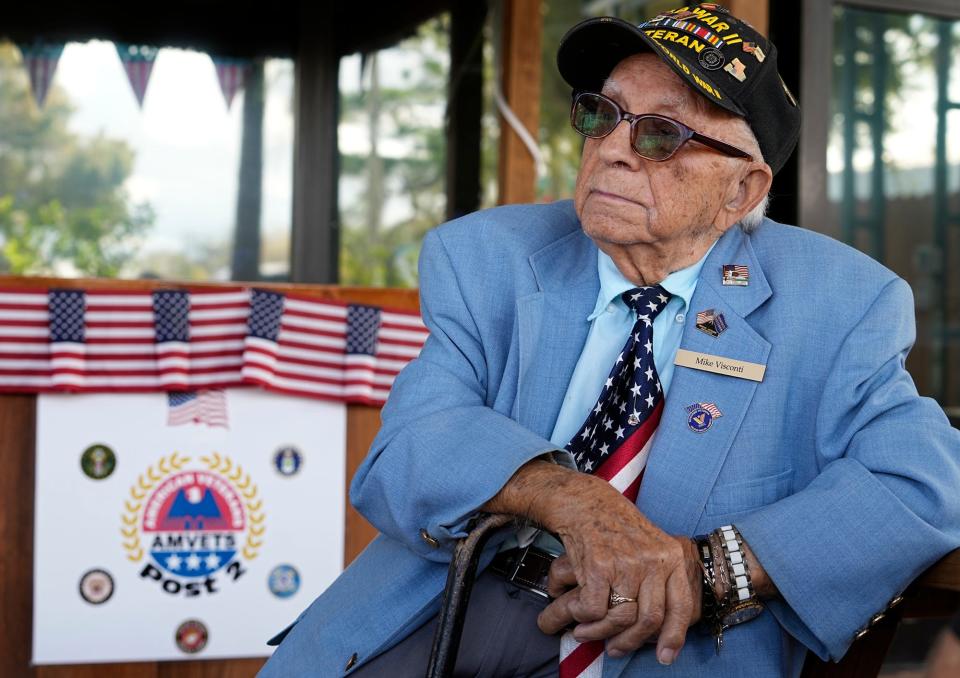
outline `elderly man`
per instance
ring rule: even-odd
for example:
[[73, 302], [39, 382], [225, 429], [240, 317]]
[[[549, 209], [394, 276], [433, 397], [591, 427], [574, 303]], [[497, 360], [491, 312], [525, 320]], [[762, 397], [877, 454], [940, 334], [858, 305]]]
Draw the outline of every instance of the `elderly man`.
[[384, 412], [381, 432], [353, 482], [352, 501], [382, 533], [287, 632], [263, 676], [416, 676], [424, 672], [451, 547], [479, 511], [510, 513], [527, 522], [491, 549], [471, 603], [457, 674], [492, 676], [641, 676], [669, 670], [684, 676], [797, 676], [808, 649], [825, 658], [841, 658], [853, 639], [917, 574], [960, 542], [960, 438], [934, 402], [919, 397], [903, 363], [915, 335], [908, 285], [874, 261], [830, 239], [762, 218], [772, 177], [793, 150], [799, 130], [798, 106], [777, 73], [775, 47], [717, 5], [705, 3], [658, 16], [637, 27], [615, 19], [591, 19], [571, 29], [560, 46], [558, 68], [575, 90], [571, 122], [586, 139], [573, 203], [499, 208], [443, 225], [426, 238], [421, 263], [423, 316], [432, 333], [420, 356], [399, 377]]

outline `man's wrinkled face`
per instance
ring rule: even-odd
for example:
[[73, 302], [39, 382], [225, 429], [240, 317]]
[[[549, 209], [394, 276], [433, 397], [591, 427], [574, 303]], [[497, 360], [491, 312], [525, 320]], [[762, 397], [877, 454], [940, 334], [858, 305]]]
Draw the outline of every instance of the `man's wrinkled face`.
[[[623, 121], [606, 138], [585, 140], [575, 194], [575, 207], [585, 232], [605, 251], [607, 245], [653, 245], [658, 247], [687, 240], [694, 240], [710, 231], [718, 211], [736, 192], [739, 159], [731, 158], [694, 142], [688, 142], [670, 159], [660, 163], [639, 157], [631, 148], [629, 123]], [[745, 124], [705, 102], [698, 102], [695, 94], [673, 71], [654, 55], [644, 53], [625, 58], [613, 71], [601, 91], [627, 111], [639, 114], [656, 113], [675, 119], [704, 134], [743, 148]]]

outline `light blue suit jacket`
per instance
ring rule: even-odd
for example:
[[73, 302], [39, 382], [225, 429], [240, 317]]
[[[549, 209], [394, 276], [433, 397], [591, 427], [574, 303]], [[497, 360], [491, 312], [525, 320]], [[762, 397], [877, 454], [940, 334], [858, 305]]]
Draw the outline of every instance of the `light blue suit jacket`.
[[[826, 237], [767, 220], [749, 236], [734, 227], [723, 236], [707, 259], [689, 311], [712, 309], [724, 314], [729, 328], [716, 339], [686, 324], [680, 348], [767, 365], [763, 383], [677, 367], [638, 500], [638, 508], [669, 534], [695, 535], [732, 521], [737, 525], [782, 594], [758, 619], [726, 632], [724, 652], [715, 657], [712, 638], [693, 628], [676, 664], [661, 668], [650, 648], [604, 664], [604, 676], [797, 676], [808, 648], [822, 657], [842, 657], [856, 632], [922, 571], [960, 543], [960, 436], [934, 401], [919, 397], [903, 362], [914, 340], [913, 304], [909, 285], [871, 259]], [[383, 426], [350, 489], [353, 503], [382, 533], [332, 586], [303, 613], [263, 670], [261, 676], [339, 676], [355, 652], [360, 664], [392, 646], [437, 612], [452, 546], [470, 518], [525, 462], [555, 448], [548, 440], [590, 325], [585, 321], [598, 295], [597, 248], [583, 233], [569, 201], [549, 205], [505, 207], [469, 215], [432, 231], [425, 240], [421, 260], [422, 314], [431, 334], [419, 358], [403, 370], [383, 411]], [[714, 402], [724, 414], [701, 435], [688, 428], [685, 407], [696, 402]], [[722, 264], [749, 266], [749, 287], [721, 286]], [[423, 529], [440, 542], [435, 548], [420, 536]]]

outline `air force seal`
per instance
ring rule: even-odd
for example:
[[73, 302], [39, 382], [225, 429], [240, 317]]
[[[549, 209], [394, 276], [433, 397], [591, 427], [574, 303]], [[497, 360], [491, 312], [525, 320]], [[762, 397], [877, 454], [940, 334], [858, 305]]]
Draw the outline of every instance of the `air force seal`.
[[148, 467], [131, 488], [122, 517], [123, 547], [130, 562], [144, 563], [140, 573], [142, 580], [157, 582], [166, 594], [190, 597], [219, 592], [220, 580], [235, 581], [245, 574], [245, 563], [257, 557], [265, 529], [263, 513], [256, 486], [241, 466], [216, 453], [200, 457], [201, 468], [191, 468], [191, 459], [175, 453]]
[[277, 451], [273, 458], [273, 463], [278, 473], [284, 476], [290, 476], [294, 475], [299, 471], [303, 461], [302, 455], [295, 447], [289, 446], [285, 446]]

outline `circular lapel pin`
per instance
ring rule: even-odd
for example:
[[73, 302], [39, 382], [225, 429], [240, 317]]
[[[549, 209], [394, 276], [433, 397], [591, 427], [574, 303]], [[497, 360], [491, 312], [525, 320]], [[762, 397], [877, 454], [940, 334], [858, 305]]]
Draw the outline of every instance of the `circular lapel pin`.
[[713, 403], [695, 403], [685, 408], [688, 414], [688, 427], [693, 431], [697, 433], [703, 433], [712, 427], [714, 420], [722, 416], [722, 414], [718, 407]]

